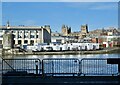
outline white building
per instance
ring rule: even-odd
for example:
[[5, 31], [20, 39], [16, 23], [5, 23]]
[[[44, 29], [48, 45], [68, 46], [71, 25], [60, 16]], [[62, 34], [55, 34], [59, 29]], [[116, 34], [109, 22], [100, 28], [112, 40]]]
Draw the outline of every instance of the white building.
[[71, 36], [51, 36], [51, 42], [62, 43], [74, 42], [75, 41], [75, 37]]
[[7, 26], [1, 26], [0, 29], [0, 44], [3, 44], [3, 34], [9, 32], [11, 32], [14, 36], [14, 42], [13, 40], [14, 45], [24, 45], [25, 44], [32, 45], [36, 43], [50, 43], [51, 41], [51, 30], [49, 25], [33, 27], [34, 26], [10, 26], [9, 23], [8, 21]]
[[[82, 50], [86, 50], [87, 51], [87, 50], [98, 50], [99, 49], [99, 43], [65, 43], [65, 44], [60, 44], [60, 43], [50, 43], [50, 45], [47, 45], [47, 44], [46, 45], [34, 45], [34, 46], [30, 46], [30, 47], [28, 46], [29, 47], [28, 50], [30, 50], [30, 49], [34, 51], [36, 50], [36, 51], [73, 51], [74, 50], [74, 51], [82, 51]], [[41, 48], [43, 48], [43, 50]], [[42, 47], [40, 48], [40, 47]], [[40, 50], [41, 49], [41, 50]]]

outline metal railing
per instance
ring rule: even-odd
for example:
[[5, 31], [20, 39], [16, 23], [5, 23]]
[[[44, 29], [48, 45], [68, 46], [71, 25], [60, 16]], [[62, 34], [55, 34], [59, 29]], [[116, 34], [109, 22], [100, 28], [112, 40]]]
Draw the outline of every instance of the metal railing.
[[41, 63], [40, 59], [3, 59], [2, 64], [2, 73], [4, 74], [10, 71], [16, 71], [21, 72], [19, 71], [24, 71], [28, 73], [38, 74], [42, 74], [44, 76], [80, 76], [84, 75], [85, 76], [90, 75], [94, 76], [95, 75], [111, 75], [109, 76], [114, 75], [118, 75], [119, 71], [118, 73], [118, 64], [109, 64], [107, 61], [107, 59], [99, 58], [100, 59], [96, 58], [85, 58], [80, 60], [75, 58], [58, 58], [60, 59], [54, 58], [46, 58], [48, 59], [43, 59]]
[[78, 75], [80, 71], [80, 69], [79, 65], [80, 67], [79, 60], [74, 58], [75, 59], [66, 59], [62, 58], [60, 59], [43, 59], [42, 62], [42, 73], [45, 75], [50, 75], [55, 76], [53, 75], [57, 76], [55, 75], [60, 76], [67, 76], [70, 75], [68, 76], [72, 75], [73, 76]]
[[3, 59], [2, 62], [2, 73], [4, 74], [8, 72], [9, 70], [9, 72], [12, 71], [20, 71], [18, 72], [22, 71], [26, 71], [28, 73], [41, 74], [41, 63], [40, 59]]
[[107, 63], [107, 59], [100, 58], [102, 59], [98, 58], [85, 58], [81, 60], [81, 73], [85, 75], [114, 75], [118, 74], [118, 65], [116, 64], [109, 64]]

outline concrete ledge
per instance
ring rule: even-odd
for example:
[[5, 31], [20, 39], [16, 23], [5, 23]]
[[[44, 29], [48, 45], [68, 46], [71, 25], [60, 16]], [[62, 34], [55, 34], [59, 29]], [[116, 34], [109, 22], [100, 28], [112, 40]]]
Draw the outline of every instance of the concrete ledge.
[[[21, 52], [20, 54], [20, 52], [16, 54], [20, 55], [18, 54], [23, 55], [21, 54], [26, 55], [61, 55], [74, 54], [102, 54], [106, 53], [104, 54], [108, 53], [112, 53], [116, 52], [118, 53], [119, 52], [120, 48], [111, 48], [102, 50], [86, 51], [68, 51], [54, 52]], [[118, 52], [117, 52], [117, 51], [118, 51]]]

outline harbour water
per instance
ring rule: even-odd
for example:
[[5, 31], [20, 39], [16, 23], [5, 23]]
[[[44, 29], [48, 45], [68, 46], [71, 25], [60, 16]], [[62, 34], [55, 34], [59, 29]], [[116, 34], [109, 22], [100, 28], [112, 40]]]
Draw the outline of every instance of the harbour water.
[[13, 59], [20, 58], [39, 58], [41, 60], [47, 58], [75, 58], [79, 59], [86, 58], [120, 58], [120, 53], [117, 53], [113, 54], [91, 54], [77, 55], [17, 55], [11, 56], [13, 55], [7, 56], [2, 56], [0, 57]]

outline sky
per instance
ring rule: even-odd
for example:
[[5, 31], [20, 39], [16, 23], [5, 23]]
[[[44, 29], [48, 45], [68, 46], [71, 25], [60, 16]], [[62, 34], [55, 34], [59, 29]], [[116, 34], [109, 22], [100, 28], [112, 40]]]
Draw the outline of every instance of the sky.
[[0, 0], [3, 2], [119, 2], [119, 0]]
[[71, 27], [72, 29], [72, 31], [80, 31], [80, 26], [86, 24], [88, 24], [89, 30], [92, 30], [105, 27], [117, 27], [118, 25], [118, 3], [116, 2], [2, 2], [2, 24], [5, 25], [7, 24], [5, 23], [9, 20], [11, 25], [14, 26], [22, 25], [29, 26], [40, 26], [49, 25], [51, 26], [51, 30], [54, 32], [56, 31], [61, 32], [61, 28], [63, 24], [64, 24]]

